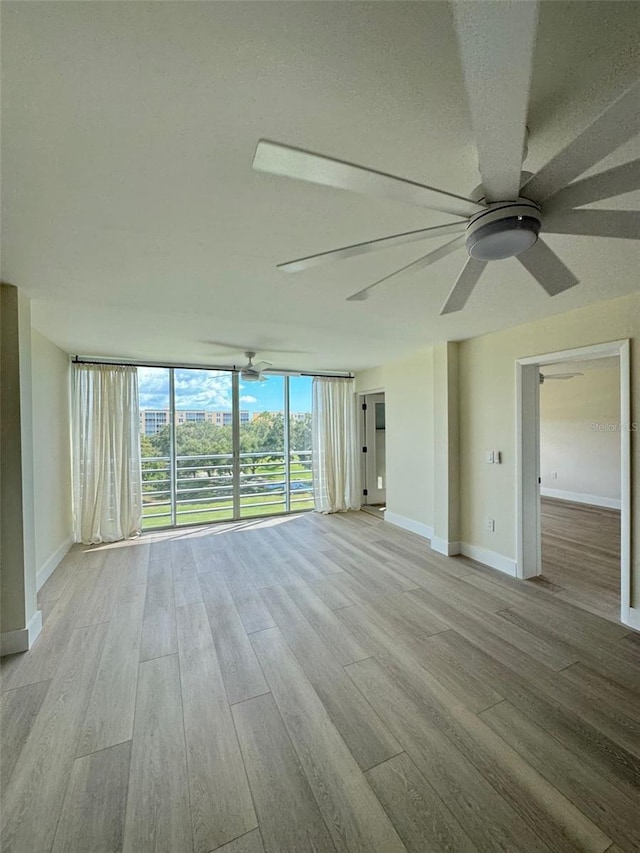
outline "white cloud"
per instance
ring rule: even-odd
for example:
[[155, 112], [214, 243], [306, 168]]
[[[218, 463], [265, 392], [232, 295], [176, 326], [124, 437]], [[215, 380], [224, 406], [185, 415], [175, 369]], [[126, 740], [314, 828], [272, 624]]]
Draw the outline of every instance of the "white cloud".
[[[175, 369], [175, 392], [177, 409], [210, 410], [232, 410], [232, 378], [230, 373], [198, 370]], [[140, 408], [169, 408], [169, 371], [163, 368], [138, 368]]]
[[257, 403], [257, 398], [253, 396], [249, 395], [242, 395], [244, 396], [240, 396], [239, 401], [242, 403]]

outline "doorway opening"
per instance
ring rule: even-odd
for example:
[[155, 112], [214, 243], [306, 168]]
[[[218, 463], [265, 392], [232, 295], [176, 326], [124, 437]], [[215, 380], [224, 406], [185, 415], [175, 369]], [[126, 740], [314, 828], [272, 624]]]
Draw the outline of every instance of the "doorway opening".
[[558, 596], [608, 619], [618, 619], [635, 627], [639, 612], [630, 605], [630, 394], [629, 341], [609, 343], [517, 360], [517, 576], [547, 583]]
[[382, 518], [386, 508], [386, 420], [384, 391], [360, 395], [362, 450], [362, 471], [363, 494], [361, 509]]
[[582, 362], [562, 362], [546, 365], [540, 373], [540, 466], [542, 578], [558, 596], [606, 618], [617, 619], [620, 611], [620, 444], [618, 434], [620, 414], [619, 358], [611, 356]]

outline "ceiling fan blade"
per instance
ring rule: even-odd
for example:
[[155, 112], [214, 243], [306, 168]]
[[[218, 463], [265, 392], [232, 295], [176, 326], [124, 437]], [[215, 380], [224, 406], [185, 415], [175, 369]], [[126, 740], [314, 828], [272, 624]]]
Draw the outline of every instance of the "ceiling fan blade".
[[479, 260], [469, 257], [457, 279], [439, 315], [443, 315], [459, 311], [464, 308], [473, 290], [488, 262]]
[[481, 210], [483, 206], [471, 200], [401, 178], [300, 149], [261, 139], [257, 146], [253, 164], [255, 170], [355, 192], [381, 197], [459, 216], [468, 217]]
[[288, 272], [295, 272], [304, 270], [338, 259], [342, 259], [370, 253], [390, 247], [441, 236], [452, 233], [460, 233], [466, 230], [467, 223], [462, 221], [404, 233], [361, 243], [291, 261], [278, 265], [278, 269]]
[[464, 235], [462, 235], [424, 256], [377, 281], [356, 293], [348, 297], [346, 301], [363, 301], [369, 298], [373, 289], [392, 278], [410, 270], [415, 271], [429, 266], [460, 248], [464, 246]]
[[486, 199], [490, 202], [516, 199], [519, 195], [533, 56], [538, 20], [538, 0], [499, 2], [472, 2], [457, 0], [452, 5], [478, 155], [479, 166]]
[[542, 203], [631, 138], [640, 132], [640, 79], [609, 105], [600, 116], [570, 143], [523, 186], [520, 194]]
[[538, 239], [535, 245], [517, 257], [519, 261], [538, 282], [549, 296], [554, 296], [571, 288], [579, 283], [578, 279], [542, 239]]
[[609, 199], [632, 191], [640, 189], [640, 158], [571, 184], [552, 195], [544, 204], [544, 213], [547, 214], [578, 207], [601, 200]]
[[276, 349], [261, 343], [254, 344], [249, 346], [214, 340], [201, 341], [201, 343], [214, 347], [221, 351], [220, 354], [243, 354], [247, 351], [258, 351], [265, 352], [269, 354], [275, 353], [282, 354], [308, 354], [309, 351], [305, 351], [286, 349]]
[[272, 363], [264, 361], [260, 361], [252, 365], [253, 369], [258, 372], [262, 372], [262, 371], [272, 367]]
[[582, 209], [563, 211], [544, 219], [544, 229], [547, 233], [618, 238], [636, 240], [640, 239], [640, 211], [596, 210]]

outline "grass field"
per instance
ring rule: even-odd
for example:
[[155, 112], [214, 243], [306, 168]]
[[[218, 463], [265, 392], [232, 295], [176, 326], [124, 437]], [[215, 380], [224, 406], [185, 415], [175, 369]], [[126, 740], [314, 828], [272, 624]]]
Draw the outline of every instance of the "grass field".
[[[177, 521], [178, 525], [185, 525], [218, 521], [232, 520], [233, 516], [231, 497], [225, 505], [220, 502], [217, 509], [212, 509], [210, 504], [204, 503], [179, 504]], [[285, 512], [284, 495], [264, 495], [241, 498], [241, 517], [246, 518], [255, 516], [277, 514]], [[171, 525], [170, 516], [162, 514], [170, 512], [168, 505], [159, 505], [145, 504], [142, 530], [146, 530]], [[314, 505], [313, 499], [304, 494], [293, 492], [291, 503], [291, 511], [313, 509]]]
[[[177, 504], [177, 524], [182, 525], [233, 520], [232, 496], [229, 496], [213, 505], [205, 500]], [[266, 490], [264, 494], [241, 497], [240, 502], [242, 518], [283, 513], [285, 509], [284, 495], [271, 493]], [[170, 509], [168, 501], [157, 504], [151, 503], [153, 492], [147, 492], [142, 495], [149, 502], [144, 504], [143, 513], [143, 530], [171, 525]], [[272, 482], [282, 480], [285, 470], [284, 465], [271, 465], [262, 467], [257, 465], [253, 476], [261, 477], [265, 486]], [[314, 509], [314, 502], [311, 493], [293, 490], [291, 494], [291, 511]], [[311, 486], [309, 466], [293, 460], [290, 465], [290, 473], [291, 481], [308, 481]]]

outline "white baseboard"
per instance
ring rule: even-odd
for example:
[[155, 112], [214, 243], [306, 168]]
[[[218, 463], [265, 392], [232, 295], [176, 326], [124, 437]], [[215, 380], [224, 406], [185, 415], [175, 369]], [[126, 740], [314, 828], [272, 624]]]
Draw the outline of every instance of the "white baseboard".
[[67, 553], [70, 549], [73, 543], [73, 539], [70, 535], [49, 557], [38, 571], [36, 577], [36, 588], [39, 590], [57, 567]]
[[36, 610], [28, 624], [25, 628], [0, 634], [0, 656], [3, 656], [27, 651], [33, 644], [42, 629], [42, 614], [40, 610]]
[[425, 538], [431, 540], [433, 536], [433, 528], [429, 526], [411, 519], [386, 510], [384, 518], [385, 522], [409, 531]]
[[499, 571], [511, 576], [516, 577], [516, 561], [503, 555], [478, 546], [462, 542], [460, 544], [460, 553], [465, 556]]
[[544, 487], [540, 487], [540, 492], [541, 496], [572, 502], [613, 509], [621, 510], [621, 500], [581, 493], [572, 492]]
[[431, 540], [431, 549], [446, 556], [453, 556], [461, 554], [461, 546], [459, 542], [450, 542], [444, 539], [434, 536]]
[[623, 615], [622, 622], [637, 631], [640, 631], [640, 608], [629, 607], [627, 613]]

